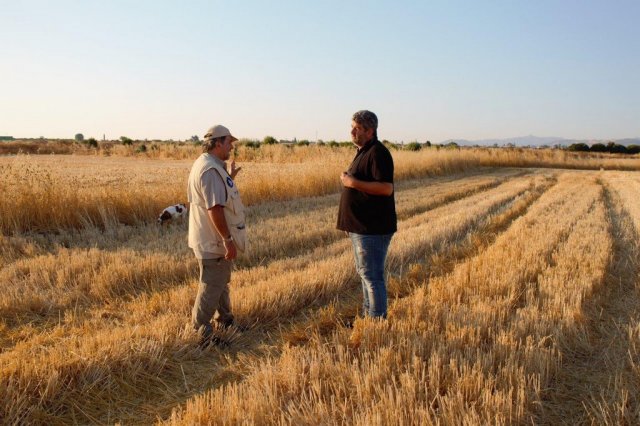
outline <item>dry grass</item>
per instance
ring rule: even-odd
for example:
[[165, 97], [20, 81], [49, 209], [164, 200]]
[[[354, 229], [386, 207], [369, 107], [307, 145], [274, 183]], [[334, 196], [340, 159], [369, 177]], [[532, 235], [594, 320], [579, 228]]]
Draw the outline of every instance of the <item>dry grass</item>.
[[482, 166], [512, 167], [537, 167], [571, 169], [596, 170], [640, 170], [640, 155], [625, 155], [602, 153], [585, 153], [560, 150], [516, 148], [510, 149], [475, 149]]
[[[425, 149], [420, 153], [431, 152], [454, 153], [455, 157], [468, 161], [472, 158], [484, 165], [502, 167], [532, 167], [622, 170], [640, 170], [640, 156], [603, 153], [589, 153], [550, 149], [508, 148], [481, 148], [443, 149], [435, 146], [429, 149]], [[139, 159], [158, 159], [193, 160], [200, 152], [200, 146], [191, 142], [139, 141], [130, 146], [126, 146], [117, 141], [99, 141], [97, 149], [93, 149], [72, 140], [17, 140], [0, 143], [0, 155], [39, 154], [73, 154], [81, 156], [116, 157], [135, 157]], [[256, 149], [246, 145], [247, 140], [241, 141], [233, 152], [237, 160], [246, 162], [295, 163], [313, 161], [326, 156], [341, 156], [354, 150], [343, 146], [336, 147], [311, 145], [307, 146], [285, 145], [263, 145]], [[402, 151], [402, 146], [398, 146], [394, 153], [413, 155], [417, 153]], [[145, 145], [145, 151], [140, 150], [141, 145]]]
[[[138, 372], [140, 367], [137, 363], [130, 369], [124, 366], [131, 355], [130, 351], [109, 352], [99, 349], [123, 339], [138, 341], [141, 337], [137, 333], [148, 333], [166, 343], [168, 338], [156, 335], [169, 329], [180, 330], [185, 322], [192, 290], [188, 284], [178, 289], [156, 293], [151, 299], [144, 294], [132, 302], [113, 300], [109, 307], [99, 305], [92, 309], [85, 299], [68, 306], [63, 321], [54, 321], [60, 314], [53, 313], [53, 324], [42, 324], [43, 332], [35, 337], [28, 335], [34, 331], [30, 326], [25, 330], [15, 330], [15, 334], [20, 336], [11, 353], [10, 360], [22, 352], [40, 360], [37, 365], [49, 365], [57, 372], [62, 366], [58, 363], [63, 360], [65, 374], [61, 379], [62, 384], [80, 374], [80, 383], [85, 383], [84, 371], [104, 371], [96, 381], [91, 380], [77, 391], [87, 398], [91, 398], [91, 389], [98, 387], [101, 381], [118, 371], [126, 371], [125, 377], [145, 381], [153, 378], [154, 370]], [[318, 248], [308, 255], [271, 262], [266, 266], [257, 265], [239, 273], [236, 285], [237, 314], [246, 321], [264, 324], [282, 321], [315, 301], [333, 299], [351, 280], [351, 253], [344, 239], [324, 249]], [[519, 193], [529, 187], [526, 179], [504, 188], [496, 187], [496, 195], [478, 206], [478, 202], [490, 194], [477, 194], [474, 199], [460, 199], [462, 211], [467, 211], [459, 225], [464, 228], [478, 213]], [[17, 392], [22, 386], [21, 395], [41, 378], [53, 373], [46, 367], [39, 373], [17, 365], [25, 382], [10, 387]], [[413, 244], [429, 244], [448, 239], [459, 230], [442, 227], [433, 228], [431, 243], [418, 241]], [[172, 351], [182, 352], [185, 344], [193, 344], [193, 336], [187, 339], [179, 333], [179, 339]], [[99, 284], [109, 280], [108, 274], [100, 277], [87, 276], [87, 284]], [[115, 323], [125, 329], [138, 330], [134, 337], [130, 334], [123, 335], [112, 328]], [[428, 196], [433, 187], [419, 187], [413, 197]], [[167, 307], [175, 306], [177, 311], [155, 317], [162, 306]], [[32, 266], [53, 273], [54, 267], [40, 267], [40, 258], [33, 258]], [[257, 293], [264, 293], [267, 289], [273, 296], [266, 299], [251, 297]], [[281, 232], [278, 239], [270, 240], [272, 247], [287, 239]], [[60, 346], [59, 336], [78, 336]], [[150, 315], [154, 320], [152, 324], [146, 324], [140, 320]], [[25, 277], [44, 274], [23, 270]], [[41, 407], [52, 403], [51, 399], [43, 398]], [[12, 279], [18, 287], [22, 285], [18, 276]], [[54, 300], [56, 292], [49, 292], [48, 298]], [[441, 207], [453, 211], [454, 207], [445, 204]], [[168, 342], [178, 337], [173, 330], [168, 334], [174, 335]], [[79, 358], [69, 357], [69, 353], [78, 354]], [[451, 189], [456, 190], [450, 182], [445, 182]], [[321, 211], [316, 213], [318, 217], [325, 217]], [[276, 283], [273, 276], [281, 276]], [[154, 352], [144, 356], [157, 356]], [[400, 256], [410, 256], [401, 252]], [[5, 306], [13, 304], [9, 300]], [[127, 316], [121, 312], [131, 312]], [[446, 211], [439, 217], [445, 217]]]
[[[166, 206], [185, 201], [186, 181], [192, 161], [156, 160], [139, 160], [132, 158], [60, 156], [20, 156], [0, 158], [0, 173], [7, 178], [0, 181], [0, 229], [5, 234], [27, 231], [48, 232], [65, 228], [80, 228], [94, 225], [106, 227], [113, 223], [135, 224], [154, 221], [161, 210]], [[243, 199], [248, 206], [271, 200], [284, 200], [335, 193], [340, 189], [339, 174], [348, 166], [354, 150], [309, 149], [302, 162], [282, 163], [283, 158], [274, 157], [272, 162], [242, 163], [244, 169], [238, 177], [238, 183], [243, 189]], [[396, 160], [398, 181], [419, 177], [445, 175], [471, 169], [477, 166], [477, 162], [457, 157], [455, 153], [442, 151], [427, 155], [415, 156], [403, 152]], [[286, 153], [280, 149], [279, 154]]]
[[[389, 254], [391, 311], [387, 322], [356, 319], [353, 330], [341, 326], [344, 318], [353, 318], [360, 302], [349, 241], [334, 229], [337, 199], [335, 188], [318, 183], [335, 177], [350, 159], [352, 151], [318, 151], [326, 162], [321, 169], [302, 155], [286, 163], [275, 147], [269, 162], [247, 163], [239, 181], [243, 193], [252, 198], [250, 214], [251, 254], [240, 260], [232, 282], [233, 305], [239, 322], [252, 327], [243, 333], [233, 330], [220, 334], [231, 343], [226, 349], [195, 350], [196, 337], [186, 325], [195, 293], [195, 262], [185, 243], [185, 221], [161, 228], [145, 223], [155, 207], [183, 193], [184, 182], [166, 184], [166, 180], [184, 179], [191, 161], [80, 156], [12, 159], [35, 170], [14, 170], [2, 160], [15, 183], [16, 177], [51, 172], [51, 178], [32, 192], [61, 207], [63, 198], [80, 204], [99, 188], [106, 191], [92, 201], [104, 204], [112, 196], [127, 197], [133, 181], [141, 191], [125, 201], [137, 213], [124, 220], [113, 206], [100, 221], [88, 219], [76, 226], [67, 218], [51, 218], [59, 223], [48, 232], [27, 203], [25, 225], [40, 232], [25, 232], [13, 224], [0, 240], [0, 286], [0, 419], [6, 423], [150, 423], [155, 421], [182, 424], [481, 424], [566, 423], [633, 424], [639, 420], [640, 322], [637, 237], [640, 223], [638, 176], [629, 172], [572, 172], [553, 170], [477, 169], [478, 159], [462, 161], [455, 151], [442, 151], [441, 157], [405, 152], [395, 158], [400, 178], [396, 196], [400, 223]], [[306, 190], [284, 196], [291, 179]], [[317, 180], [302, 181], [313, 169], [319, 169]]]
[[[237, 422], [242, 418], [257, 423], [310, 423], [309, 419], [325, 418], [328, 423], [386, 424], [465, 423], [525, 423], [544, 385], [560, 362], [559, 353], [549, 337], [560, 336], [564, 321], [572, 319], [582, 295], [601, 280], [607, 261], [606, 228], [601, 204], [600, 217], [590, 215], [599, 194], [595, 184], [578, 196], [570, 195], [577, 181], [562, 182], [483, 253], [461, 264], [449, 275], [435, 279], [392, 306], [390, 319], [386, 324], [360, 320], [352, 333], [338, 330], [327, 338], [314, 338], [305, 347], [286, 347], [280, 356], [266, 360], [256, 367], [246, 380], [213, 391], [188, 403], [182, 412], [174, 414], [173, 421], [180, 423]], [[574, 245], [573, 239], [603, 255], [593, 267], [585, 269], [584, 274], [590, 281], [577, 280], [578, 288], [554, 289], [557, 295], [548, 300], [527, 289], [531, 279], [542, 273], [551, 280], [563, 275], [567, 267], [575, 269], [573, 261], [547, 268], [547, 260], [559, 245], [560, 252], [585, 249]], [[584, 233], [570, 234], [566, 229], [580, 224], [580, 229], [589, 229], [592, 221], [598, 223], [602, 231], [584, 241]], [[538, 219], [557, 212], [558, 220], [542, 225]], [[542, 227], [547, 237], [531, 244]], [[272, 417], [273, 406], [281, 417]], [[559, 313], [556, 300], [563, 300]], [[404, 240], [406, 234], [399, 233], [398, 239]]]
[[183, 176], [185, 172], [181, 164], [153, 164], [145, 162], [137, 163], [125, 160], [112, 161], [89, 157], [51, 156], [25, 156], [0, 159], [0, 172], [4, 178], [0, 182], [0, 230], [5, 234], [27, 232], [49, 232], [65, 228], [78, 228], [94, 226], [106, 227], [115, 223], [134, 224], [144, 220], [151, 221], [165, 207], [184, 199]]
[[[81, 155], [67, 156], [32, 156], [0, 157], [0, 172], [5, 178], [0, 183], [0, 230], [5, 234], [27, 231], [51, 232], [63, 228], [80, 228], [90, 226], [106, 227], [113, 223], [135, 224], [154, 221], [158, 213], [166, 206], [184, 201], [185, 186], [191, 162], [199, 153], [193, 145], [179, 145], [171, 144], [142, 157], [112, 156]], [[355, 150], [348, 148], [332, 148], [324, 146], [292, 147], [275, 145], [255, 149], [244, 146], [238, 148], [236, 157], [245, 168], [238, 178], [238, 183], [243, 189], [243, 198], [246, 204], [253, 205], [272, 200], [285, 200], [336, 193], [341, 188], [338, 177], [351, 161]], [[443, 176], [484, 167], [543, 167], [634, 170], [640, 169], [640, 159], [607, 155], [587, 156], [563, 151], [488, 149], [446, 150], [427, 149], [417, 152], [393, 151], [396, 164], [396, 178], [398, 182], [428, 176]], [[115, 145], [113, 149], [131, 150], [134, 148]], [[180, 151], [181, 155], [170, 154], [174, 150]], [[181, 160], [166, 160], [175, 156]]]
[[605, 187], [606, 202], [609, 207], [610, 230], [614, 238], [612, 259], [603, 288], [588, 308], [588, 322], [583, 331], [582, 345], [571, 360], [574, 366], [569, 372], [574, 382], [587, 391], [580, 395], [589, 422], [603, 425], [636, 424], [640, 419], [640, 395], [639, 375], [640, 355], [638, 351], [638, 334], [640, 319], [637, 302], [640, 297], [639, 230], [640, 208], [637, 176], [610, 173], [602, 176]]

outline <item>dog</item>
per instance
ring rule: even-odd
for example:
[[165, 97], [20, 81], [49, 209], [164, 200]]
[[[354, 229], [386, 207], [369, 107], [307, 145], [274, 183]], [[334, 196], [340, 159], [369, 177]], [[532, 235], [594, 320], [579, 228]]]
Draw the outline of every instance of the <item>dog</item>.
[[159, 216], [157, 220], [158, 224], [161, 225], [171, 220], [183, 217], [187, 215], [188, 211], [188, 207], [184, 204], [177, 204], [165, 208]]

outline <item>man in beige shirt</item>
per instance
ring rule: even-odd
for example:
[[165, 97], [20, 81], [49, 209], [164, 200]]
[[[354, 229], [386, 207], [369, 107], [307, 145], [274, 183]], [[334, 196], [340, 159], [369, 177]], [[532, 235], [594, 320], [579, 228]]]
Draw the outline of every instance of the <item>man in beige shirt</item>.
[[218, 337], [214, 336], [211, 320], [213, 316], [220, 327], [227, 328], [234, 324], [229, 295], [229, 285], [233, 263], [239, 252], [245, 251], [245, 238], [244, 207], [241, 201], [239, 192], [233, 180], [239, 170], [232, 161], [229, 173], [225, 163], [230, 157], [233, 144], [237, 140], [225, 126], [217, 125], [210, 128], [204, 138], [203, 153], [194, 163], [190, 172], [187, 191], [190, 205], [189, 220], [189, 245], [198, 260], [200, 272], [198, 291], [192, 312], [192, 326], [201, 334], [200, 346], [204, 348], [211, 343], [221, 343]]

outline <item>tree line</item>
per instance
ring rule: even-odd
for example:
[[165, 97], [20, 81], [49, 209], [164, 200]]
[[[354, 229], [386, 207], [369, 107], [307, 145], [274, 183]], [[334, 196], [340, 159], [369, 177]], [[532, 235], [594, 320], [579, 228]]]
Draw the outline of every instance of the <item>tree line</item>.
[[617, 144], [614, 142], [610, 142], [606, 144], [601, 143], [597, 143], [590, 146], [585, 143], [576, 143], [569, 145], [567, 149], [570, 151], [585, 152], [608, 153], [631, 154], [636, 154], [640, 153], [640, 145], [630, 145], [628, 146]]

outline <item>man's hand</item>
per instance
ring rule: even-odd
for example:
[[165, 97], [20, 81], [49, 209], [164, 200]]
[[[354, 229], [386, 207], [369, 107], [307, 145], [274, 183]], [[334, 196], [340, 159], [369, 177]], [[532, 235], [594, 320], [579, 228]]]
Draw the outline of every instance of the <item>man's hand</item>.
[[349, 188], [354, 188], [354, 184], [355, 178], [352, 176], [347, 172], [343, 172], [340, 177], [343, 186]]
[[224, 246], [226, 250], [225, 259], [228, 260], [232, 260], [236, 259], [237, 255], [237, 250], [235, 244], [233, 240], [229, 241], [225, 240], [224, 242]]
[[230, 164], [230, 170], [229, 174], [232, 179], [235, 179], [235, 177], [237, 174], [242, 168], [243, 167], [236, 167], [235, 160], [232, 160]]
[[393, 184], [386, 182], [371, 182], [359, 180], [351, 175], [347, 172], [343, 172], [340, 177], [342, 183], [344, 187], [353, 189], [372, 195], [390, 196], [394, 190]]

